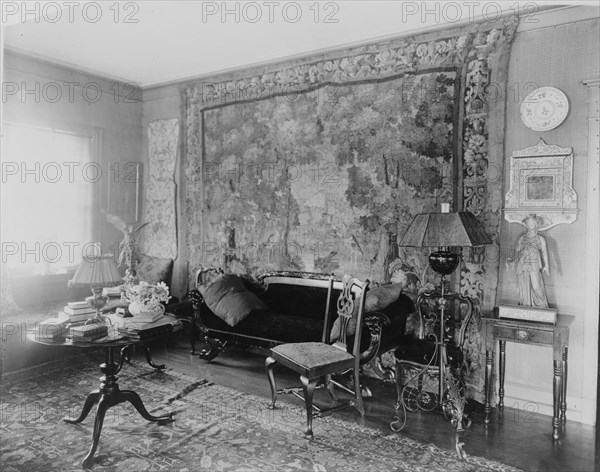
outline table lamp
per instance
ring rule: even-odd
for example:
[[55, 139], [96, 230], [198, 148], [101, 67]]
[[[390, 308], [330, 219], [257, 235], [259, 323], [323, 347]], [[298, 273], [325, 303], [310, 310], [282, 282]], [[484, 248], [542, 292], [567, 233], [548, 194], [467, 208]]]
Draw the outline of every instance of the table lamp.
[[102, 295], [103, 288], [119, 285], [123, 283], [122, 279], [115, 264], [113, 254], [99, 256], [87, 257], [83, 259], [76, 270], [73, 278], [69, 280], [68, 287], [90, 287], [94, 296], [86, 298], [86, 303], [96, 310], [96, 316], [89, 322], [103, 322], [101, 315], [102, 309], [107, 303], [109, 297]]
[[402, 247], [434, 247], [438, 249], [429, 255], [429, 265], [437, 273], [441, 275], [441, 294], [439, 302], [440, 318], [439, 359], [439, 402], [442, 402], [444, 390], [444, 366], [446, 362], [446, 347], [444, 339], [445, 327], [445, 282], [446, 276], [452, 274], [460, 262], [460, 255], [450, 250], [451, 247], [470, 247], [490, 244], [491, 240], [488, 236], [477, 218], [470, 212], [466, 211], [450, 212], [450, 204], [444, 202], [440, 213], [425, 213], [416, 215], [399, 244]]

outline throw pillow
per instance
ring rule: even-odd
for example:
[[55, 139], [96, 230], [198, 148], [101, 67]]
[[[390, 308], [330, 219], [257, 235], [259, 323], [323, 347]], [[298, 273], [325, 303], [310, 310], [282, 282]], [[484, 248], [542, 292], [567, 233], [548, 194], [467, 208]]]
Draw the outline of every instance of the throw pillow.
[[268, 308], [258, 297], [251, 292], [247, 290], [243, 282], [238, 276], [231, 274], [221, 274], [210, 283], [206, 285], [200, 285], [198, 288], [203, 297], [206, 304], [213, 313], [222, 319], [228, 324], [233, 327], [253, 312], [265, 310]]
[[385, 308], [398, 299], [398, 298], [402, 292], [403, 288], [402, 284], [398, 283], [394, 283], [373, 288], [367, 292], [365, 302], [365, 312], [371, 312], [380, 310]]
[[138, 277], [142, 280], [154, 285], [160, 282], [164, 282], [168, 285], [172, 284], [171, 281], [173, 266], [173, 259], [169, 258], [155, 257], [143, 254], [140, 256], [140, 261], [135, 267]]
[[[402, 291], [402, 284], [388, 284], [371, 289], [367, 291], [365, 299], [365, 305], [364, 309], [365, 313], [382, 310], [398, 299]], [[352, 318], [349, 322], [347, 329], [347, 336], [353, 336], [356, 331], [356, 319], [358, 312], [358, 306], [356, 303]], [[330, 340], [335, 343], [340, 337], [340, 328], [341, 322], [338, 317], [335, 321], [330, 334]]]

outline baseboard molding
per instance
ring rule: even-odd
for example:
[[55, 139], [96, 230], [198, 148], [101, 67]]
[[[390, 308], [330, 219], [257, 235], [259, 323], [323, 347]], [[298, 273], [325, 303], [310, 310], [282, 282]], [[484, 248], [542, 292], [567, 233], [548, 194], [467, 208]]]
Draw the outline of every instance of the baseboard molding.
[[[553, 418], [553, 392], [550, 390], [517, 384], [511, 384], [505, 383], [505, 392], [511, 392], [505, 395], [504, 402], [505, 408], [511, 408], [515, 410], [515, 414], [521, 421], [526, 420], [534, 421], [539, 414]], [[583, 399], [577, 396], [573, 396], [569, 395], [567, 390], [567, 409], [566, 416], [568, 420], [590, 425], [595, 423], [593, 418], [584, 418], [582, 411]]]
[[[64, 358], [60, 358], [16, 370], [4, 372], [5, 371], [0, 372], [0, 378], [3, 380], [10, 380], [24, 375], [31, 376], [38, 372], [44, 372], [48, 370], [54, 369], [71, 365], [75, 362], [79, 362], [82, 357], [78, 355], [75, 359], [72, 357]], [[93, 356], [92, 352], [82, 354], [86, 356]]]

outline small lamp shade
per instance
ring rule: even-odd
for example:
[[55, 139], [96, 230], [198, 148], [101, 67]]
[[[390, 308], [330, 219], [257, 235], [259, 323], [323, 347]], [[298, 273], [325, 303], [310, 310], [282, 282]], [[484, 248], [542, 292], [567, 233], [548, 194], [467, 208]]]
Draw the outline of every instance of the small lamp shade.
[[119, 285], [124, 283], [118, 271], [112, 255], [105, 255], [82, 260], [73, 277], [68, 284], [71, 287], [96, 287], [100, 288]]
[[418, 214], [413, 221], [399, 244], [400, 246], [415, 247], [426, 247], [479, 246], [492, 243], [490, 239], [477, 219], [471, 212], [464, 211], [449, 213], [436, 213]]

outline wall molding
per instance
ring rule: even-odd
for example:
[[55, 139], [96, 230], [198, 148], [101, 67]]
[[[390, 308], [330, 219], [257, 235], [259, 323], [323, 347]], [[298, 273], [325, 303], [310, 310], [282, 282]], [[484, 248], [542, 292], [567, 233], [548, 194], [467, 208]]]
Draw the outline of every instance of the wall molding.
[[598, 365], [599, 301], [600, 297], [598, 268], [600, 267], [600, 254], [598, 246], [598, 240], [600, 232], [600, 218], [598, 212], [600, 204], [598, 181], [600, 174], [600, 77], [581, 81], [588, 90], [588, 151], [587, 156], [588, 166], [586, 226], [586, 255], [585, 280], [585, 308], [584, 315], [583, 372], [591, 374], [583, 376], [583, 394], [582, 419], [596, 425], [597, 411], [597, 401]]

